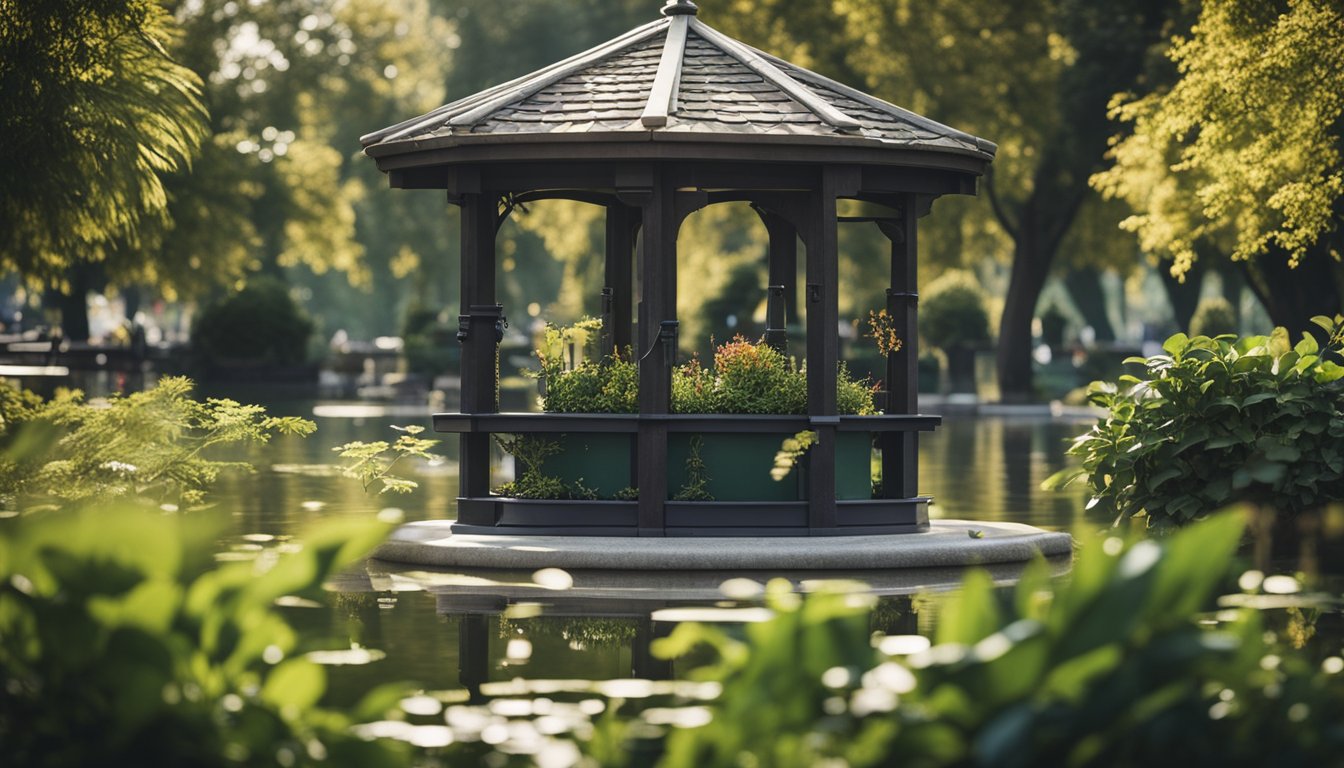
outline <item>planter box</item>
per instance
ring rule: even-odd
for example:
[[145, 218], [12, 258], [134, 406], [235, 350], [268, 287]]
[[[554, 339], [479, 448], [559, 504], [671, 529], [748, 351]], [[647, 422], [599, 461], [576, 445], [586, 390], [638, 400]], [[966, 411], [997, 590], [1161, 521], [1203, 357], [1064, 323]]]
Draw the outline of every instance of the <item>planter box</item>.
[[[698, 436], [702, 440], [701, 457], [706, 466], [707, 489], [716, 501], [799, 501], [807, 499], [808, 456], [804, 456], [785, 479], [776, 482], [770, 476], [776, 454], [787, 435], [776, 433], [696, 433], [670, 433], [668, 440], [668, 499], [677, 495], [688, 482], [687, 463], [691, 453], [691, 441]], [[633, 485], [632, 472], [633, 443], [631, 435], [604, 433], [558, 433], [545, 438], [559, 442], [562, 450], [542, 463], [544, 473], [568, 483], [580, 482], [604, 498], [611, 498], [619, 491]], [[867, 432], [844, 432], [837, 435], [837, 500], [871, 499], [871, 437]]]
[[599, 433], [559, 433], [543, 437], [558, 442], [562, 451], [545, 459], [542, 465], [544, 474], [561, 479], [568, 484], [581, 483], [584, 487], [594, 489], [601, 498], [613, 498], [617, 492], [634, 485], [632, 477], [633, 437], [627, 434]]

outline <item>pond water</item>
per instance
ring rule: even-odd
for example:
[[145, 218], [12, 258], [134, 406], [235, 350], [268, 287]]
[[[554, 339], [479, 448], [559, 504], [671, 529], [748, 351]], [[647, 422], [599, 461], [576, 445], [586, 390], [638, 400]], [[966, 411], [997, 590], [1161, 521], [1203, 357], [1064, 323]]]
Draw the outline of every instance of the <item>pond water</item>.
[[[289, 609], [291, 621], [315, 634], [377, 653], [349, 655], [351, 663], [331, 668], [331, 703], [351, 703], [373, 687], [392, 681], [414, 681], [445, 701], [484, 701], [497, 696], [548, 696], [629, 678], [666, 679], [676, 678], [682, 666], [654, 659], [647, 652], [648, 642], [687, 618], [750, 620], [751, 614], [698, 614], [705, 606], [747, 608], [755, 603], [745, 593], [730, 601], [718, 589], [723, 580], [743, 576], [763, 584], [773, 573], [720, 573], [646, 576], [627, 573], [436, 572], [373, 561], [334, 582], [331, 605], [321, 610]], [[409, 495], [367, 494], [355, 480], [340, 476], [333, 447], [354, 440], [395, 440], [393, 425], [429, 424], [429, 408], [287, 401], [270, 404], [271, 413], [307, 416], [318, 423], [318, 433], [306, 439], [284, 438], [251, 453], [257, 474], [226, 478], [213, 498], [232, 515], [231, 534], [221, 549], [254, 549], [302, 532], [306, 525], [335, 516], [372, 516], [395, 507], [406, 520], [452, 519], [457, 488], [455, 436], [439, 446], [448, 462], [408, 465], [403, 473], [421, 484]], [[1082, 492], [1058, 494], [1039, 490], [1041, 481], [1065, 465], [1067, 439], [1087, 428], [1085, 418], [946, 418], [938, 431], [921, 439], [921, 491], [934, 497], [933, 517], [1015, 521], [1089, 537], [1111, 521], [1088, 518]], [[929, 634], [936, 624], [942, 595], [956, 586], [961, 572], [947, 569], [940, 572], [824, 574], [860, 578], [881, 597], [872, 628], [892, 635]], [[1341, 561], [1327, 550], [1306, 566], [1291, 556], [1276, 563], [1274, 569], [1288, 572]], [[1321, 622], [1322, 631], [1341, 636], [1336, 615]], [[1006, 585], [1013, 581], [1014, 567], [992, 573]], [[1052, 564], [1067, 579], [1068, 562]], [[1338, 593], [1339, 580], [1330, 576], [1327, 586]], [[794, 573], [795, 582], [815, 575]]]

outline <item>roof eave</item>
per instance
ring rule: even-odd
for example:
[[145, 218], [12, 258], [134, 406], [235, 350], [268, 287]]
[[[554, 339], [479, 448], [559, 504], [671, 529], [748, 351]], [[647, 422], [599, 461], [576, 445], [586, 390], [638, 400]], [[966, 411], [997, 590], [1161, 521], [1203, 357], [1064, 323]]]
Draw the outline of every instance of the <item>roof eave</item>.
[[[517, 148], [520, 160], [535, 157], [527, 149], [536, 149], [535, 159], [555, 159], [540, 149], [548, 145], [589, 145], [607, 147], [618, 144], [630, 146], [658, 144], [700, 144], [711, 145], [740, 144], [746, 149], [763, 144], [775, 147], [789, 146], [834, 150], [835, 162], [843, 163], [850, 152], [862, 150], [899, 153], [905, 161], [892, 164], [928, 167], [942, 167], [982, 175], [994, 158], [988, 153], [955, 146], [924, 146], [853, 136], [815, 136], [772, 134], [720, 134], [686, 131], [649, 130], [624, 130], [565, 134], [561, 133], [449, 135], [378, 143], [365, 148], [365, 154], [377, 160], [383, 170], [453, 163], [452, 159], [444, 159], [444, 150], [479, 148]], [[434, 153], [435, 157], [418, 164], [411, 155]], [[908, 161], [912, 156], [924, 156], [919, 163]], [[476, 162], [478, 158], [463, 158], [462, 162]]]

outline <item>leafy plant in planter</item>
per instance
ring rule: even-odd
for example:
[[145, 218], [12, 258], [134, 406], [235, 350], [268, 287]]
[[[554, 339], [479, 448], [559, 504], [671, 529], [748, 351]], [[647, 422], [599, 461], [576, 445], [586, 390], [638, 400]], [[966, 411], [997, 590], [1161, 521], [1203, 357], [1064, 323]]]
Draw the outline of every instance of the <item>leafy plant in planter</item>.
[[[672, 373], [672, 412], [684, 414], [805, 414], [807, 410], [806, 369], [773, 348], [738, 337], [716, 348], [713, 368], [703, 367], [695, 357]], [[522, 435], [500, 440], [500, 445], [515, 455], [521, 467], [518, 479], [495, 490], [497, 494], [516, 498], [633, 500], [639, 492], [627, 486], [631, 466], [628, 435], [571, 433], [548, 439]], [[632, 413], [638, 411], [638, 364], [629, 356], [598, 357], [593, 348], [601, 321], [587, 320], [570, 327], [549, 326], [536, 353], [542, 365], [538, 376], [544, 380], [543, 409], [553, 413]], [[797, 490], [769, 480], [780, 437], [768, 434], [717, 434], [710, 437], [677, 432], [669, 445], [669, 485], [679, 501], [711, 500], [755, 500], [761, 492], [767, 496], [758, 500], [796, 500]], [[874, 414], [874, 387], [866, 380], [855, 379], [841, 363], [837, 385], [837, 407], [841, 414]], [[869, 498], [872, 490], [867, 477], [868, 435], [857, 432], [843, 436], [846, 465], [863, 466], [862, 491], [849, 492], [854, 498]], [[717, 485], [705, 471], [706, 467], [737, 466], [745, 457], [759, 458], [761, 484], [751, 489], [740, 482], [744, 474], [755, 475], [754, 469], [716, 473], [724, 477]]]
[[1344, 368], [1335, 362], [1344, 350], [1344, 316], [1313, 318], [1329, 335], [1324, 347], [1307, 334], [1294, 347], [1281, 327], [1268, 336], [1235, 337], [1173, 336], [1164, 343], [1165, 354], [1125, 361], [1144, 364], [1148, 377], [1122, 376], [1117, 384], [1094, 382], [1089, 389], [1090, 400], [1109, 411], [1091, 430], [1075, 439], [1069, 453], [1082, 459], [1082, 466], [1057, 473], [1045, 482], [1046, 489], [1061, 488], [1081, 478], [1094, 494], [1088, 506], [1114, 515], [1117, 521], [1127, 516], [1146, 516], [1149, 525], [1181, 524], [1201, 517], [1233, 500], [1248, 500], [1289, 514], [1344, 498]]
[[[807, 388], [806, 369], [768, 345], [748, 341], [740, 335], [717, 348], [712, 368], [704, 368], [696, 357], [674, 370], [672, 381], [672, 410], [676, 413], [721, 414], [802, 414], [807, 412]], [[853, 378], [842, 361], [837, 382], [837, 408], [841, 414], [870, 415], [875, 413], [873, 386], [867, 381]]]
[[586, 318], [572, 326], [547, 325], [540, 345], [536, 351], [541, 366], [539, 375], [543, 382], [542, 406], [544, 411], [562, 413], [635, 413], [638, 409], [638, 366], [628, 351], [604, 358], [596, 354], [595, 343], [601, 320]]

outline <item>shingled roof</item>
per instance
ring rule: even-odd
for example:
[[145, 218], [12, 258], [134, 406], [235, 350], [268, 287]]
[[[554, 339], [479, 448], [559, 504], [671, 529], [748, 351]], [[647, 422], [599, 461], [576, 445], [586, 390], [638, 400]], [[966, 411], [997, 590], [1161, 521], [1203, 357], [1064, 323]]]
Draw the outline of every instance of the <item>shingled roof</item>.
[[426, 114], [362, 137], [367, 154], [379, 156], [492, 141], [583, 140], [702, 138], [717, 141], [795, 140], [800, 143], [844, 143], [956, 154], [989, 161], [997, 150], [993, 143], [961, 132], [758, 50], [722, 34], [695, 17], [696, 6], [688, 0], [669, 0], [662, 18], [556, 64], [451, 103]]

